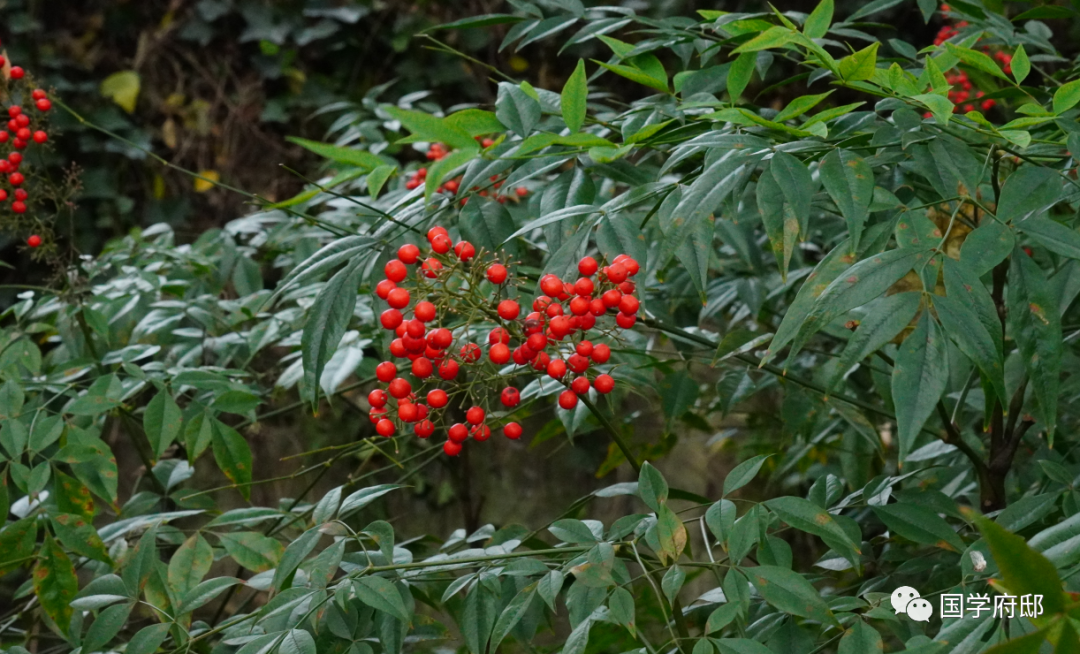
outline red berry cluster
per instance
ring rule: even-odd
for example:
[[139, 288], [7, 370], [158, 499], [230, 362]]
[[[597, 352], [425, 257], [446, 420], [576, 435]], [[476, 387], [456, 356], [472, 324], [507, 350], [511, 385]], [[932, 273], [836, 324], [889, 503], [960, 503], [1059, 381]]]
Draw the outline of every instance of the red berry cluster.
[[[32, 80], [27, 79], [25, 70], [18, 66], [12, 66], [5, 56], [0, 55], [0, 70], [4, 71], [5, 96], [8, 101], [7, 112], [9, 119], [5, 128], [0, 129], [0, 172], [4, 177], [0, 189], [0, 202], [10, 202], [10, 209], [15, 214], [27, 213], [30, 196], [26, 188], [27, 177], [23, 170], [24, 156], [22, 152], [32, 143], [40, 145], [49, 141], [44, 115], [52, 109], [52, 103], [44, 89], [33, 88]], [[44, 240], [36, 233], [27, 238], [26, 242], [29, 247], [38, 248]], [[3, 150], [7, 150], [6, 157]]]
[[[491, 422], [501, 422], [506, 438], [519, 439], [523, 430], [519, 423], [503, 421], [521, 401], [520, 390], [506, 381], [547, 375], [567, 386], [558, 397], [559, 406], [568, 410], [577, 406], [579, 396], [594, 388], [599, 393], [611, 393], [616, 383], [606, 372], [589, 377], [592, 364], [606, 364], [612, 355], [610, 346], [597, 340], [616, 336], [618, 330], [633, 327], [640, 304], [631, 278], [640, 270], [637, 261], [623, 254], [604, 267], [590, 256], [578, 262], [579, 279], [568, 283], [549, 273], [539, 280], [540, 295], [532, 301], [532, 312], [524, 316], [510, 269], [494, 256], [463, 240], [454, 243], [447, 229], [435, 226], [426, 234], [430, 251], [427, 257], [416, 244], [403, 244], [384, 268], [385, 278], [376, 285], [375, 294], [390, 306], [379, 315], [382, 327], [396, 334], [388, 347], [393, 357], [408, 360], [413, 383], [401, 376], [398, 365], [388, 360], [377, 365], [376, 378], [386, 386], [369, 393], [370, 417], [380, 435], [390, 437], [409, 424], [420, 439], [434, 435], [437, 424], [443, 425], [448, 439], [442, 447], [451, 457], [460, 453], [466, 440], [486, 441], [491, 436]], [[464, 409], [464, 422], [449, 424], [448, 409]], [[493, 416], [489, 388], [497, 391], [500, 415]]]
[[[425, 183], [428, 171], [426, 167], [422, 167], [408, 175], [405, 185], [406, 189], [411, 190], [418, 188]], [[460, 188], [461, 176], [445, 182], [438, 187], [437, 192], [452, 195], [457, 194]], [[445, 157], [448, 152], [441, 143], [433, 143], [426, 155], [428, 159], [438, 161]], [[501, 194], [483, 189], [475, 185], [472, 190], [477, 191], [479, 196], [486, 197], [490, 195], [501, 203], [505, 203], [510, 196], [506, 194]], [[494, 175], [490, 178], [492, 190], [497, 191], [503, 184], [499, 175]], [[513, 192], [519, 199], [528, 196], [528, 190], [523, 187], [516, 187]], [[475, 137], [486, 148], [495, 143], [489, 138]], [[468, 198], [463, 198], [461, 202], [462, 206], [467, 202]]]
[[[947, 98], [954, 104], [954, 113], [964, 113], [975, 111], [977, 107], [983, 111], [988, 111], [998, 104], [992, 99], [984, 99], [985, 92], [974, 87], [966, 72], [959, 71], [955, 74], [947, 75], [945, 80], [953, 87], [949, 90]], [[941, 27], [934, 40], [934, 46], [940, 46], [948, 40], [958, 35], [961, 29], [968, 27], [969, 23], [965, 21], [959, 21], [954, 24], [947, 24]], [[1005, 74], [1012, 74], [1011, 65], [1012, 55], [1000, 50], [991, 55], [1002, 65]], [[948, 4], [941, 4], [941, 13], [946, 20], [950, 20], [950, 13], [951, 9]], [[991, 52], [990, 46], [982, 46], [983, 51], [987, 53]], [[925, 112], [924, 117], [930, 118], [933, 113]]]

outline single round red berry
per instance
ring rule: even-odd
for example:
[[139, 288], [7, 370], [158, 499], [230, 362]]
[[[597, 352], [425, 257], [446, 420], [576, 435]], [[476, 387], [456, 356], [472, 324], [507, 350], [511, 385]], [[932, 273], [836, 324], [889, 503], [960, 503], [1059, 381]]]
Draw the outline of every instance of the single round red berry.
[[8, 180], [13, 186], [20, 186], [25, 180], [25, 176], [21, 173], [16, 172], [9, 175]]
[[37, 100], [35, 104], [39, 111], [46, 112], [50, 110], [52, 106], [51, 100], [42, 98], [44, 99]]
[[550, 357], [545, 352], [539, 352], [532, 360], [532, 364], [533, 368], [539, 371], [543, 371], [546, 370], [550, 362]]
[[434, 370], [432, 362], [425, 357], [419, 357], [412, 362], [412, 374], [417, 377], [423, 379], [431, 376]]
[[[425, 335], [426, 329], [423, 322], [418, 319], [412, 319], [404, 323], [406, 327], [406, 334], [414, 339], [420, 339]], [[416, 343], [413, 349], [419, 350], [423, 347], [423, 343]]]
[[586, 357], [591, 356], [594, 347], [591, 341], [583, 340], [578, 343], [575, 349], [576, 353], [581, 356]]
[[41, 237], [37, 235], [31, 235], [27, 240], [27, 245], [32, 248], [36, 248], [41, 245], [42, 241]]
[[371, 406], [376, 408], [385, 406], [387, 399], [387, 393], [381, 389], [373, 389], [368, 396], [368, 401]]
[[586, 276], [590, 276], [596, 273], [598, 269], [598, 264], [595, 259], [589, 256], [586, 256], [579, 261], [578, 268], [579, 273]]
[[515, 407], [520, 403], [520, 392], [515, 387], [505, 387], [500, 394], [500, 400], [503, 406], [510, 408]]
[[597, 363], [600, 364], [606, 363], [610, 358], [611, 352], [609, 347], [605, 344], [599, 344], [594, 347], [591, 356], [592, 360]]
[[454, 250], [455, 253], [462, 262], [471, 260], [476, 254], [476, 250], [474, 246], [467, 241], [461, 241], [455, 245]]
[[605, 394], [610, 393], [613, 389], [615, 385], [615, 380], [610, 376], [606, 374], [600, 374], [593, 382], [593, 386], [597, 391], [598, 393]]
[[16, 139], [24, 141], [30, 141], [33, 137], [31, 130], [25, 127], [20, 127], [16, 133]]
[[419, 257], [420, 253], [420, 249], [414, 244], [409, 243], [403, 245], [398, 249], [397, 256], [400, 261], [406, 264], [415, 264]]
[[24, 189], [20, 188], [15, 190], [14, 195], [14, 200], [25, 201], [28, 197], [28, 193]]
[[547, 306], [544, 312], [548, 317], [553, 317], [562, 315], [564, 312], [561, 303], [553, 302]]
[[522, 427], [516, 422], [511, 422], [504, 425], [503, 432], [508, 439], [515, 440], [519, 439], [523, 431]]
[[479, 346], [473, 343], [468, 343], [460, 348], [459, 354], [463, 361], [471, 363], [479, 360], [481, 356], [481, 350]]
[[590, 303], [589, 314], [595, 317], [604, 315], [607, 311], [607, 307], [602, 298], [594, 298]]
[[369, 419], [372, 424], [376, 424], [383, 418], [387, 415], [388, 411], [387, 407], [377, 407], [369, 410]]
[[560, 393], [558, 400], [559, 406], [566, 410], [570, 410], [577, 406], [578, 400], [578, 396], [571, 390], [567, 390]]
[[623, 329], [629, 329], [633, 327], [636, 322], [637, 316], [619, 312], [616, 317], [616, 324]]
[[385, 361], [379, 364], [376, 368], [376, 376], [379, 381], [387, 383], [393, 380], [397, 374], [397, 367], [393, 362]]
[[505, 320], [512, 320], [518, 317], [520, 313], [520, 307], [518, 303], [512, 300], [503, 300], [498, 304], [497, 311], [499, 316]]
[[412, 391], [412, 386], [408, 381], [398, 376], [389, 382], [388, 389], [391, 396], [397, 399], [401, 399], [407, 397]]
[[489, 350], [489, 357], [492, 362], [499, 365], [506, 364], [510, 359], [511, 355], [509, 347], [506, 344], [498, 343], [491, 346]]
[[38, 130], [33, 133], [33, 139], [36, 143], [41, 144], [45, 143], [48, 139], [47, 133], [42, 130]]
[[584, 296], [588, 296], [592, 294], [595, 288], [595, 286], [592, 280], [586, 277], [582, 277], [577, 280], [574, 285], [574, 292], [579, 295]]
[[604, 270], [605, 274], [609, 280], [617, 284], [625, 281], [628, 275], [628, 272], [625, 266], [620, 263], [613, 263], [612, 265], [605, 268]]
[[418, 408], [416, 404], [409, 402], [400, 402], [398, 405], [398, 418], [405, 423], [410, 423], [415, 422], [418, 418]]
[[555, 379], [560, 379], [565, 375], [567, 368], [566, 362], [561, 359], [553, 359], [547, 364], [546, 371], [549, 376]]
[[469, 423], [474, 425], [482, 423], [486, 415], [484, 409], [478, 406], [473, 406], [466, 411], [466, 419]]
[[384, 267], [384, 273], [387, 279], [396, 283], [402, 282], [407, 276], [408, 270], [404, 262], [397, 259], [395, 259], [388, 262]]
[[431, 436], [434, 431], [434, 424], [429, 420], [425, 420], [418, 421], [414, 426], [414, 432], [418, 437], [426, 439]]
[[488, 343], [492, 345], [497, 344], [495, 343], [509, 344], [510, 340], [510, 335], [508, 331], [500, 327], [497, 327], [489, 333], [488, 339]]
[[568, 317], [560, 315], [551, 319], [549, 326], [552, 335], [559, 340], [569, 334], [572, 328], [570, 320]]
[[575, 353], [568, 358], [567, 361], [569, 368], [575, 373], [580, 374], [587, 370], [589, 363], [589, 359], [580, 355]]
[[23, 154], [16, 152], [14, 152], [9, 154], [7, 159], [11, 164], [15, 165], [19, 165], [23, 160]]
[[543, 334], [539, 333], [535, 333], [530, 335], [526, 341], [526, 345], [533, 351], [540, 352], [546, 348], [548, 344], [548, 338]]
[[402, 338], [396, 338], [391, 341], [389, 348], [389, 350], [392, 356], [399, 358], [404, 357], [408, 355], [408, 351]]
[[392, 280], [384, 279], [377, 284], [375, 290], [376, 295], [381, 299], [386, 300], [387, 297], [390, 291], [396, 288], [396, 284]]
[[434, 226], [427, 232], [426, 237], [429, 243], [434, 239], [436, 235], [443, 234], [441, 235], [447, 236], [448, 234], [447, 230], [440, 226]]
[[22, 113], [21, 106], [17, 105], [13, 105], [8, 108], [8, 113], [10, 117], [14, 119]]
[[579, 395], [587, 393], [590, 387], [589, 380], [583, 376], [574, 379], [571, 383], [571, 390], [575, 393]]
[[402, 309], [409, 305], [411, 298], [411, 296], [408, 290], [403, 288], [398, 287], [393, 289], [389, 292], [386, 300], [389, 305], [395, 309]]
[[579, 316], [584, 315], [589, 312], [590, 306], [590, 298], [583, 296], [579, 296], [570, 300], [569, 305], [570, 312], [574, 315]]
[[436, 259], [432, 258], [427, 258], [421, 266], [424, 276], [428, 278], [433, 279], [437, 277], [440, 270], [442, 270], [442, 263]]
[[17, 66], [13, 66], [10, 70], [10, 77], [17, 80], [23, 78], [26, 72], [21, 67]]
[[563, 292], [563, 282], [555, 275], [549, 274], [542, 277], [540, 281], [540, 287], [542, 292], [549, 296], [556, 296]]
[[390, 437], [394, 435], [396, 428], [394, 424], [391, 420], [385, 418], [381, 418], [376, 425], [376, 430], [379, 435], [386, 437]]
[[535, 299], [532, 306], [534, 311], [539, 312], [545, 311], [548, 306], [553, 302], [552, 298], [545, 295], [539, 297]]
[[448, 429], [448, 436], [451, 441], [457, 443], [464, 442], [468, 437], [468, 427], [461, 423], [456, 423]]
[[609, 308], [617, 307], [622, 297], [622, 293], [616, 289], [612, 289], [605, 292], [601, 297], [604, 307]]
[[450, 251], [452, 243], [449, 237], [445, 234], [436, 234], [434, 239], [431, 240], [432, 250], [439, 254], [444, 254]]
[[488, 280], [494, 284], [501, 284], [505, 282], [508, 276], [508, 269], [501, 264], [496, 263], [489, 266], [485, 273]]
[[27, 142], [18, 138], [15, 138], [12, 143], [12, 145], [15, 149], [20, 150], [27, 148]]
[[473, 427], [470, 431], [474, 440], [481, 442], [488, 440], [490, 438], [491, 432], [490, 427], [484, 424], [480, 424]]
[[448, 395], [441, 389], [432, 389], [427, 395], [427, 403], [434, 408], [441, 408], [446, 406], [448, 402]]
[[461, 452], [463, 448], [461, 444], [449, 440], [443, 443], [443, 447], [444, 453], [449, 456], [454, 457], [458, 456]]
[[389, 330], [397, 328], [403, 321], [403, 317], [400, 311], [396, 309], [386, 309], [380, 316], [380, 321], [383, 327]]
[[637, 313], [640, 303], [638, 299], [631, 295], [623, 295], [620, 299], [618, 306], [620, 312], [630, 315]]
[[31, 95], [32, 99], [37, 100], [43, 99], [47, 97], [47, 93], [42, 89], [35, 89]]
[[435, 319], [437, 311], [435, 305], [428, 301], [420, 301], [414, 308], [414, 314], [417, 320], [424, 322], [429, 322]]
[[459, 369], [459, 364], [455, 361], [451, 359], [448, 359], [441, 362], [438, 368], [438, 375], [445, 380], [452, 380], [457, 376]]
[[436, 349], [441, 350], [445, 349], [451, 345], [453, 338], [452, 333], [447, 328], [440, 328], [433, 330], [428, 334], [427, 341], [430, 346]]

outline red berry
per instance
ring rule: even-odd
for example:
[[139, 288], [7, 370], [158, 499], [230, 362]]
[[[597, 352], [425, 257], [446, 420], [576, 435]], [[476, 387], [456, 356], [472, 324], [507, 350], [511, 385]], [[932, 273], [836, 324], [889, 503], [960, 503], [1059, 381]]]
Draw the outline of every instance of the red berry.
[[567, 361], [568, 365], [573, 372], [580, 374], [587, 370], [590, 361], [587, 358], [575, 353], [569, 357]]
[[606, 304], [602, 298], [597, 298], [590, 301], [589, 315], [595, 316], [601, 316], [605, 314], [607, 310]]
[[540, 352], [545, 349], [548, 343], [548, 338], [543, 334], [539, 333], [535, 333], [530, 335], [526, 341], [526, 345], [533, 351]]
[[32, 248], [36, 248], [41, 245], [42, 241], [41, 237], [37, 235], [31, 235], [27, 240], [27, 245]]
[[438, 369], [438, 373], [441, 378], [445, 380], [452, 380], [457, 376], [459, 369], [459, 364], [455, 361], [451, 359], [447, 359], [440, 363]]
[[560, 393], [558, 400], [559, 406], [566, 410], [570, 410], [577, 406], [578, 400], [577, 394], [570, 390], [567, 390]]
[[411, 298], [411, 296], [408, 290], [399, 287], [391, 290], [388, 295], [386, 300], [389, 305], [395, 309], [402, 309], [409, 305]]
[[388, 309], [380, 314], [380, 321], [383, 327], [389, 330], [394, 329], [401, 325], [403, 321], [402, 313], [396, 309]]
[[9, 175], [8, 180], [13, 186], [19, 186], [26, 180], [23, 174], [16, 172]]
[[384, 279], [377, 284], [375, 290], [376, 295], [381, 299], [386, 300], [390, 291], [396, 288], [396, 284], [392, 280]]
[[519, 187], [515, 189], [515, 193], [516, 193], [518, 197], [523, 197], [527, 196], [529, 191], [525, 188], [523, 187]]
[[369, 410], [369, 419], [372, 424], [377, 424], [388, 412], [387, 408], [383, 407], [379, 407]]
[[579, 261], [578, 270], [581, 275], [590, 276], [596, 273], [598, 269], [598, 263], [592, 257], [586, 256]]
[[18, 138], [14, 139], [12, 144], [15, 149], [20, 150], [27, 148], [27, 142]]
[[420, 301], [414, 308], [414, 314], [417, 320], [424, 322], [429, 322], [435, 319], [436, 315], [436, 308], [433, 303], [426, 301]]
[[394, 424], [391, 420], [385, 418], [381, 418], [376, 425], [376, 430], [379, 435], [386, 437], [390, 437], [394, 435], [396, 428]]
[[634, 276], [639, 271], [640, 267], [637, 261], [627, 255], [623, 254], [618, 256], [614, 259], [613, 264], [618, 264], [625, 268], [628, 276]]
[[427, 403], [434, 408], [441, 408], [446, 406], [448, 402], [448, 396], [445, 391], [438, 389], [432, 389], [427, 395]]
[[26, 72], [21, 67], [17, 66], [13, 66], [10, 70], [10, 77], [17, 80], [23, 78]]
[[460, 349], [459, 354], [463, 361], [471, 363], [479, 360], [481, 356], [481, 350], [479, 346], [473, 343], [468, 343]]
[[546, 368], [547, 374], [554, 379], [560, 379], [565, 375], [567, 368], [566, 362], [561, 359], [553, 359], [548, 364]]
[[620, 312], [616, 317], [616, 324], [623, 329], [629, 329], [633, 327], [636, 322], [636, 316]]
[[427, 258], [421, 266], [424, 276], [428, 278], [436, 278], [439, 272], [442, 268], [441, 262], [433, 258]]
[[497, 309], [498, 315], [505, 320], [512, 320], [518, 317], [520, 313], [520, 307], [518, 303], [512, 300], [504, 300], [498, 304]]
[[431, 436], [434, 430], [434, 426], [431, 421], [424, 419], [414, 425], [414, 432], [418, 437], [426, 439]]
[[23, 161], [23, 154], [16, 152], [12, 152], [14, 153], [9, 154], [7, 159], [11, 163], [9, 164], [18, 165]]
[[[406, 328], [406, 334], [414, 339], [419, 339], [423, 337], [426, 331], [424, 324], [420, 319], [414, 319], [405, 322]], [[420, 343], [414, 345], [414, 349], [418, 350], [422, 348], [424, 344]]]
[[562, 305], [556, 302], [552, 302], [554, 303], [549, 304], [545, 310], [545, 314], [549, 317], [554, 317], [562, 315], [564, 311]]
[[468, 261], [474, 257], [476, 253], [475, 247], [470, 243], [466, 241], [462, 241], [455, 245], [454, 250], [455, 253], [462, 262]]
[[625, 266], [621, 263], [614, 263], [606, 268], [605, 269], [605, 274], [609, 280], [617, 284], [626, 280], [628, 276], [628, 272]]
[[36, 143], [41, 144], [45, 143], [48, 139], [47, 133], [42, 130], [38, 130], [33, 133], [33, 139]]
[[15, 200], [23, 201], [28, 198], [28, 193], [24, 189], [20, 188], [15, 190], [14, 195]]
[[563, 292], [563, 283], [558, 277], [552, 274], [549, 274], [542, 277], [540, 281], [540, 288], [547, 296], [556, 296]]
[[576, 349], [577, 354], [584, 357], [588, 357], [592, 354], [593, 350], [593, 344], [589, 340], [584, 340], [577, 344]]
[[466, 411], [466, 420], [471, 424], [477, 425], [483, 422], [486, 415], [484, 409], [478, 406], [473, 406]]
[[368, 396], [368, 401], [371, 406], [376, 408], [385, 406], [387, 400], [387, 396], [386, 392], [380, 389], [373, 389]]
[[403, 281], [407, 276], [408, 270], [404, 262], [397, 259], [395, 259], [388, 262], [384, 267], [384, 273], [387, 279], [396, 283]]
[[376, 367], [376, 376], [379, 381], [387, 383], [393, 380], [397, 374], [397, 368], [395, 364], [385, 360]]
[[587, 277], [582, 277], [577, 280], [574, 285], [574, 291], [577, 295], [584, 296], [588, 296], [592, 294], [595, 288], [593, 281]]
[[445, 235], [449, 235], [446, 229], [440, 226], [435, 226], [430, 229], [427, 233], [426, 238], [430, 243], [435, 237], [435, 236], [440, 234]]
[[631, 295], [623, 295], [620, 299], [618, 306], [619, 310], [624, 314], [632, 315], [638, 311], [640, 304], [639, 300], [635, 297]]
[[589, 297], [579, 296], [572, 299], [569, 303], [569, 308], [571, 313], [576, 316], [580, 316], [589, 312], [590, 306], [590, 301]]
[[587, 393], [590, 387], [589, 381], [585, 376], [574, 378], [571, 384], [571, 390], [575, 393], [579, 395]]
[[412, 374], [417, 377], [423, 379], [432, 375], [434, 367], [431, 361], [425, 357], [419, 357], [412, 362]]
[[449, 440], [443, 443], [443, 449], [446, 455], [454, 457], [459, 455], [463, 449], [461, 444]]
[[397, 254], [400, 261], [406, 264], [415, 264], [419, 257], [420, 251], [416, 244], [403, 244], [398, 250]]
[[35, 89], [31, 95], [32, 99], [37, 100], [43, 99], [47, 97], [47, 93], [41, 89]]
[[21, 127], [21, 128], [17, 130], [16, 135], [17, 140], [26, 141], [30, 141], [32, 137], [32, 131], [25, 127]]
[[613, 389], [615, 385], [614, 379], [610, 376], [606, 374], [600, 374], [593, 382], [593, 386], [597, 391], [598, 393], [605, 394], [610, 393]]
[[388, 389], [391, 396], [397, 399], [401, 399], [407, 397], [412, 391], [412, 386], [408, 381], [398, 376], [389, 382]]
[[6, 131], [0, 131], [0, 144], [5, 143], [9, 140], [10, 136], [10, 133]]
[[446, 349], [452, 342], [452, 333], [447, 328], [439, 328], [434, 330], [433, 330], [428, 334], [427, 341], [430, 346], [436, 349], [441, 350]]
[[486, 425], [481, 424], [475, 426], [471, 429], [471, 433], [474, 440], [481, 442], [488, 440], [490, 438], [491, 432], [490, 427]]
[[546, 370], [550, 362], [550, 358], [545, 352], [541, 352], [532, 359], [532, 364], [533, 368], [539, 371], [543, 371]]
[[597, 363], [600, 364], [606, 363], [610, 358], [611, 352], [609, 347], [605, 344], [599, 344], [594, 347], [591, 356], [592, 360]]
[[19, 105], [13, 105], [8, 108], [8, 113], [11, 118], [15, 118], [21, 114], [22, 110]]
[[503, 389], [500, 396], [500, 401], [504, 406], [509, 408], [516, 407], [520, 402], [520, 392], [515, 387], [508, 387]]
[[526, 356], [531, 354], [525, 350], [523, 345], [513, 350], [512, 357], [513, 362], [517, 365], [525, 365], [533, 356]]
[[451, 442], [458, 443], [464, 442], [468, 437], [468, 429], [463, 423], [456, 423], [450, 427], [448, 431], [448, 436]]
[[489, 348], [489, 357], [492, 362], [499, 365], [506, 364], [510, 359], [511, 355], [509, 347], [506, 344], [498, 343]]
[[510, 335], [508, 331], [500, 327], [497, 327], [490, 332], [488, 338], [488, 343], [492, 345], [497, 344], [495, 343], [509, 344], [510, 340]]
[[432, 250], [439, 254], [446, 254], [451, 248], [451, 239], [445, 234], [436, 234], [435, 237], [431, 241]]
[[552, 336], [557, 339], [561, 339], [571, 332], [572, 327], [569, 318], [565, 316], [557, 316], [552, 319], [549, 326]]
[[604, 306], [608, 308], [613, 308], [617, 306], [621, 300], [622, 296], [621, 292], [615, 289], [608, 290], [601, 297]]
[[506, 423], [503, 429], [504, 436], [512, 440], [517, 440], [521, 436], [523, 431], [521, 426], [516, 422]]
[[501, 264], [496, 263], [489, 266], [486, 272], [486, 277], [491, 283], [498, 284], [502, 284], [508, 278], [508, 271], [506, 267]]
[[539, 297], [534, 300], [532, 307], [533, 311], [540, 312], [545, 311], [548, 306], [553, 302], [552, 298], [545, 295]]
[[416, 404], [409, 402], [400, 402], [398, 405], [398, 418], [406, 423], [411, 423], [417, 421], [419, 412]]
[[633, 282], [625, 281], [618, 285], [619, 290], [624, 294], [628, 295], [633, 294], [636, 290], [636, 286]]

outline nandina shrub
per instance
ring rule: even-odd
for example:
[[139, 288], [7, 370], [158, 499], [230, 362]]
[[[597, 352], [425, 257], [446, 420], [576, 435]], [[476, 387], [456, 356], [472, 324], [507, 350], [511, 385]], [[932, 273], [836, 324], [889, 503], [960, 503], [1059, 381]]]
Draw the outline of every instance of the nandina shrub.
[[[166, 227], [150, 228], [71, 268], [64, 293], [24, 296], [9, 314], [0, 361], [0, 444], [4, 454], [0, 567], [17, 585], [0, 627], [5, 648], [128, 652], [397, 652], [432, 649], [672, 652], [1017, 652], [1074, 650], [1080, 499], [1076, 492], [1075, 323], [1080, 82], [1041, 21], [1071, 10], [954, 2], [935, 45], [886, 39], [883, 24], [863, 21], [891, 6], [872, 2], [839, 23], [828, 0], [809, 13], [732, 14], [714, 10], [658, 22], [620, 7], [545, 9], [526, 3], [446, 29], [506, 29], [504, 45], [528, 45], [580, 26], [564, 43], [604, 54], [577, 63], [560, 90], [500, 81], [494, 107], [381, 106], [364, 128], [413, 147], [394, 159], [381, 150], [298, 141], [328, 159], [333, 172], [300, 195], [180, 246]], [[633, 467], [637, 481], [606, 483], [533, 529], [507, 522], [424, 537], [425, 519], [394, 525], [377, 511], [436, 460], [467, 479], [469, 456], [501, 425], [515, 454], [559, 436], [583, 449], [602, 442], [608, 453], [597, 474]], [[250, 427], [314, 406], [321, 421], [345, 401], [359, 411], [360, 439], [304, 452], [322, 459], [292, 475], [323, 474], [348, 457], [385, 459], [386, 468], [345, 477], [325, 494], [236, 507], [268, 476], [255, 469]], [[742, 458], [705, 497], [661, 459], [693, 430]], [[128, 496], [118, 490], [114, 435], [138, 455], [146, 473]], [[606, 522], [587, 518], [590, 504], [628, 496], [632, 513]], [[291, 404], [271, 396], [271, 387], [299, 395]], [[918, 3], [925, 20], [937, 20], [933, 3]]]

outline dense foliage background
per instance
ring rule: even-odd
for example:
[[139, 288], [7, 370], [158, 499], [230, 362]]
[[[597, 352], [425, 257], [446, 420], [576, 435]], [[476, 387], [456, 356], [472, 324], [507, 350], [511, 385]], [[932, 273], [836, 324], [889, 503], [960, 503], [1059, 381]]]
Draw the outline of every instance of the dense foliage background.
[[[675, 2], [595, 6], [575, 0], [438, 3], [266, 2], [11, 2], [0, 7], [6, 57], [27, 69], [53, 100], [48, 144], [26, 150], [30, 212], [4, 214], [3, 317], [0, 352], [0, 647], [15, 652], [393, 653], [415, 651], [692, 652], [1080, 652], [1080, 508], [1076, 392], [1080, 235], [1077, 230], [1080, 95], [1073, 6], [983, 1], [699, 5]], [[495, 286], [447, 252], [442, 290], [467, 304], [439, 304], [465, 373], [447, 387], [485, 406], [496, 435], [447, 458], [441, 444], [465, 403], [435, 414], [436, 435], [424, 441], [399, 421], [394, 439], [378, 436], [369, 415], [377, 365], [393, 352], [375, 286], [402, 243], [418, 243], [434, 224], [511, 266], [511, 284]], [[587, 392], [573, 409], [555, 408], [564, 385], [529, 369], [466, 363], [457, 347], [525, 326], [492, 311], [504, 296], [531, 306], [544, 273], [573, 282], [581, 256], [609, 262], [622, 253], [639, 262], [637, 320], [587, 372], [615, 377], [614, 393]], [[1043, 596], [1042, 616], [937, 615], [940, 594]], [[894, 612], [889, 595], [898, 586], [916, 587], [936, 608], [927, 624]], [[523, 402], [512, 411], [492, 400], [506, 383], [519, 386]], [[512, 419], [525, 426], [522, 440], [503, 439], [499, 426]], [[5, 79], [6, 105], [20, 101], [21, 87]]]

